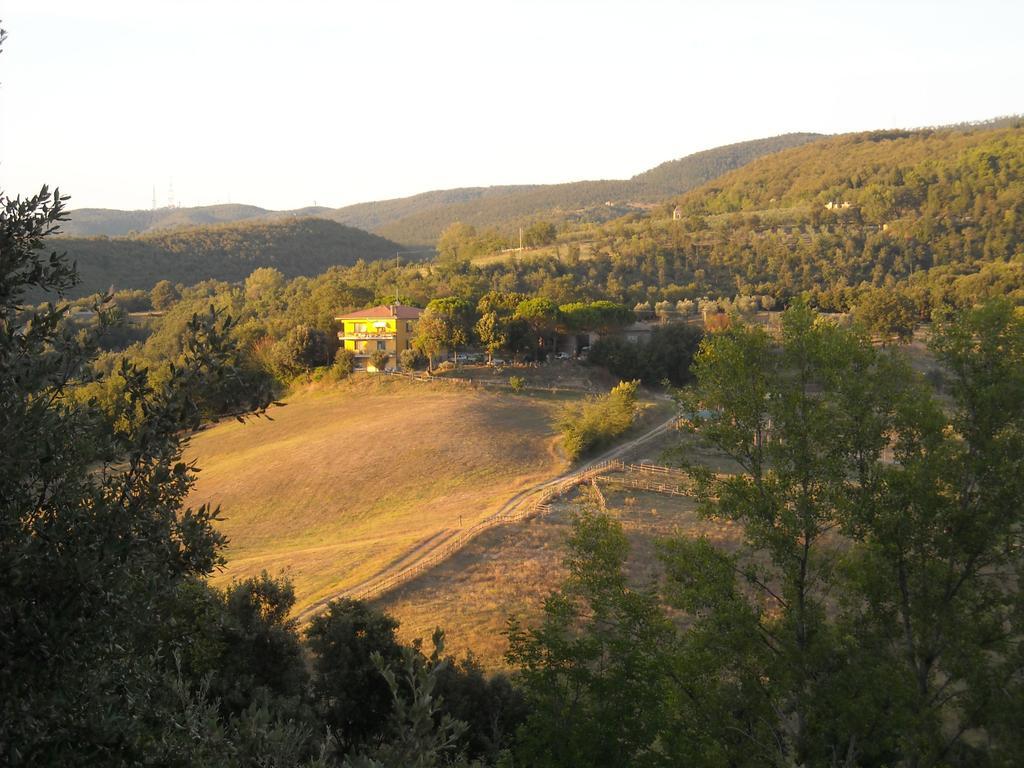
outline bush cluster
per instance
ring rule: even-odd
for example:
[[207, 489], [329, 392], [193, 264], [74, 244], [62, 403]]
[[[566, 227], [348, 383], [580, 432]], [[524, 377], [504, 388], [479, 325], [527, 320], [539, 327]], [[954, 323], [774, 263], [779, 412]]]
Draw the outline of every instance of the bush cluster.
[[622, 381], [607, 394], [589, 399], [581, 403], [567, 404], [559, 415], [557, 423], [563, 437], [563, 447], [568, 457], [573, 460], [609, 443], [632, 425], [636, 414], [636, 394], [640, 381]]

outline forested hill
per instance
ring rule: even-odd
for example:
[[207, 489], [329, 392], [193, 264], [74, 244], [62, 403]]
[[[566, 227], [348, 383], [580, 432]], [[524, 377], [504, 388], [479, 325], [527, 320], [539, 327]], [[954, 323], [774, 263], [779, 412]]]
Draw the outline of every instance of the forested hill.
[[481, 228], [494, 227], [509, 233], [519, 225], [542, 219], [556, 222], [575, 219], [603, 221], [627, 212], [632, 205], [653, 203], [671, 195], [680, 194], [764, 154], [792, 147], [822, 137], [818, 134], [797, 133], [718, 147], [665, 163], [627, 180], [585, 181], [551, 185], [522, 185], [464, 188], [427, 192], [404, 198], [357, 204], [337, 209], [320, 207], [280, 212], [247, 205], [221, 205], [192, 208], [165, 208], [148, 211], [127, 211], [95, 209], [72, 210], [72, 221], [63, 229], [69, 236], [120, 236], [163, 229], [245, 220], [266, 220], [308, 216], [327, 219], [376, 233], [411, 246], [433, 245], [446, 226], [458, 220]]
[[122, 210], [90, 208], [77, 209], [71, 212], [72, 219], [62, 229], [66, 235], [78, 237], [104, 236], [115, 237], [134, 235], [160, 230], [253, 220], [285, 220], [290, 218], [323, 217], [333, 210], [325, 207], [311, 207], [290, 211], [279, 212], [250, 205], [234, 204], [220, 204], [216, 205], [184, 208], [174, 207], [127, 211]]
[[597, 180], [548, 185], [492, 187], [431, 192], [403, 199], [363, 204], [341, 208], [329, 215], [338, 221], [376, 232], [399, 242], [433, 244], [448, 225], [456, 221], [479, 228], [495, 228], [508, 235], [516, 227], [540, 219], [556, 222], [580, 220], [603, 221], [623, 214], [633, 206], [656, 203], [668, 196], [685, 192], [759, 157], [821, 138], [821, 134], [795, 133], [719, 147], [665, 163], [627, 180]]
[[693, 189], [726, 173], [741, 167], [758, 158], [825, 138], [822, 134], [808, 133], [792, 133], [775, 137], [732, 144], [693, 154], [683, 158], [664, 163], [629, 180], [628, 187], [632, 195], [642, 201], [659, 201], [669, 196]]
[[368, 261], [393, 257], [400, 246], [381, 237], [331, 221], [313, 218], [302, 218], [275, 222], [253, 221], [162, 231], [124, 238], [94, 237], [90, 238], [66, 237], [51, 240], [51, 246], [68, 252], [69, 258], [77, 263], [82, 282], [71, 295], [79, 297], [113, 287], [150, 289], [157, 281], [164, 279], [188, 285], [207, 279], [240, 281], [258, 267], [273, 266], [289, 277], [318, 274], [335, 265], [351, 265], [362, 259]]
[[[807, 291], [822, 309], [846, 310], [865, 288], [901, 284], [926, 317], [930, 307], [942, 304], [969, 304], [983, 292], [1024, 296], [1024, 121], [1009, 126], [903, 131], [878, 131], [832, 137], [756, 160], [667, 203], [646, 217], [627, 217], [589, 233], [592, 273], [606, 256], [613, 265], [614, 284], [646, 286], [652, 298], [674, 299], [704, 295], [770, 294], [781, 300]], [[682, 221], [673, 221], [670, 213], [676, 204], [683, 210]]]
[[997, 188], [1019, 189], [1020, 140], [1024, 118], [1009, 126], [968, 129], [929, 129], [910, 131], [878, 131], [836, 136], [756, 160], [680, 197], [678, 201], [688, 213], [712, 214], [745, 211], [770, 211], [835, 202], [847, 208], [856, 207], [865, 222], [881, 224], [909, 215], [951, 214], [971, 222], [972, 214], [983, 215], [984, 211], [969, 209]]

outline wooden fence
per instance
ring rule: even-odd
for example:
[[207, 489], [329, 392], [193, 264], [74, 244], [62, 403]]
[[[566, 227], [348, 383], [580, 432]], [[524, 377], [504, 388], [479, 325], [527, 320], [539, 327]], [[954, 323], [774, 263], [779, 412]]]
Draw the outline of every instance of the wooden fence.
[[604, 480], [611, 483], [637, 489], [678, 496], [685, 496], [692, 495], [691, 484], [691, 478], [682, 470], [661, 465], [644, 462], [637, 464], [629, 464], [620, 461], [614, 462], [612, 468], [621, 472], [621, 476], [606, 476]]

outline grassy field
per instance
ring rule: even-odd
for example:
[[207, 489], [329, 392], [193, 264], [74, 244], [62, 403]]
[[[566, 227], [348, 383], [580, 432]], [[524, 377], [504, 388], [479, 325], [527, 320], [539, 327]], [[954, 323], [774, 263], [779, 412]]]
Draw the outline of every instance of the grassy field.
[[551, 417], [560, 400], [552, 397], [501, 394], [447, 384], [429, 384], [362, 377], [361, 381], [321, 391], [307, 391], [288, 398], [285, 407], [272, 410], [273, 421], [223, 422], [193, 437], [186, 456], [198, 460], [201, 473], [189, 502], [221, 504], [225, 518], [219, 527], [229, 538], [227, 569], [213, 579], [220, 584], [266, 571], [291, 577], [298, 596], [297, 610], [326, 595], [357, 584], [403, 558], [407, 552], [492, 513], [511, 495], [539, 480], [558, 474], [566, 467], [556, 450]]
[[[562, 562], [573, 513], [582, 504], [597, 503], [596, 492], [585, 486], [576, 497], [556, 502], [550, 515], [488, 531], [440, 566], [375, 602], [401, 622], [399, 634], [405, 641], [428, 637], [436, 625], [446, 629], [447, 649], [456, 655], [471, 650], [488, 668], [502, 668], [507, 643], [503, 634], [511, 615], [529, 623], [539, 620], [544, 599], [565, 578]], [[657, 576], [658, 566], [654, 551], [656, 541], [670, 535], [707, 535], [713, 542], [730, 549], [736, 546], [741, 536], [739, 526], [705, 520], [697, 514], [693, 500], [619, 487], [603, 480], [598, 484], [610, 515], [621, 520], [632, 546], [628, 567], [631, 580], [639, 585]], [[664, 436], [659, 444], [649, 444], [629, 459], [657, 461], [668, 446], [685, 444], [690, 459], [727, 472], [734, 467], [702, 446], [692, 437], [673, 432]]]

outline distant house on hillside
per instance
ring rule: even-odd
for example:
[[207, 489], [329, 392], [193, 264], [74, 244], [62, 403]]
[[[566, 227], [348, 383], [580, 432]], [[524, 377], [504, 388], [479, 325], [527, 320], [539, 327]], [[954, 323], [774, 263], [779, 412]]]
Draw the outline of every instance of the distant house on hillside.
[[423, 310], [416, 307], [393, 304], [379, 306], [342, 315], [335, 318], [341, 325], [338, 337], [344, 347], [355, 352], [355, 366], [357, 370], [372, 369], [368, 359], [376, 350], [388, 353], [387, 368], [399, 369], [399, 356], [402, 350], [411, 349], [416, 327]]
[[596, 332], [591, 332], [578, 336], [570, 337], [574, 342], [574, 346], [566, 351], [574, 353], [582, 346], [581, 342], [592, 345], [602, 338], [608, 339], [615, 338], [634, 344], [647, 344], [656, 326], [648, 322], [638, 321], [631, 324], [600, 333]]

